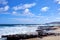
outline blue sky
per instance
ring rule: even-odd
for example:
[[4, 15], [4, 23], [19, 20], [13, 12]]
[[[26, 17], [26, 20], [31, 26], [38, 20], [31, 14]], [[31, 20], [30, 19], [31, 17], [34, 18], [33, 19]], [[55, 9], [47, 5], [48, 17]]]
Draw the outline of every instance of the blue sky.
[[60, 0], [0, 0], [0, 24], [38, 24], [45, 23], [49, 22], [60, 21]]

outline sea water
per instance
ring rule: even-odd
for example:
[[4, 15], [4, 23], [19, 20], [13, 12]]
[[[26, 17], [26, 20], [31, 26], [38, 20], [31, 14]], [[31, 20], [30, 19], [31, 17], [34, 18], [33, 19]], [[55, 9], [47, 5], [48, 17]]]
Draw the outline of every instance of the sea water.
[[0, 40], [5, 40], [5, 38], [1, 38], [2, 35], [7, 35], [20, 34], [24, 34], [32, 32], [36, 32], [37, 28], [37, 25], [4, 25], [6, 26], [2, 25], [4, 26], [0, 26]]

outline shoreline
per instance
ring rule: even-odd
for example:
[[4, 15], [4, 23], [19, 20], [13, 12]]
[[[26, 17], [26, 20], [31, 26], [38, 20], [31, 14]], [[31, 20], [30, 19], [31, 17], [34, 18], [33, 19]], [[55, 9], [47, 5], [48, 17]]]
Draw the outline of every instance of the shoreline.
[[[60, 28], [58, 27], [56, 30], [54, 30], [55, 31], [47, 34], [47, 33], [45, 33], [43, 32], [43, 34], [40, 34], [38, 33], [38, 34], [35, 34], [35, 33], [30, 33], [30, 34], [14, 34], [14, 35], [3, 35], [2, 38], [7, 38], [8, 40], [20, 40], [20, 39], [25, 39], [25, 40], [38, 40], [38, 39], [41, 39], [41, 40], [54, 40], [56, 38], [60, 40]], [[40, 33], [41, 33], [41, 32]], [[57, 33], [56, 32], [57, 32]], [[59, 37], [59, 38], [58, 37]]]

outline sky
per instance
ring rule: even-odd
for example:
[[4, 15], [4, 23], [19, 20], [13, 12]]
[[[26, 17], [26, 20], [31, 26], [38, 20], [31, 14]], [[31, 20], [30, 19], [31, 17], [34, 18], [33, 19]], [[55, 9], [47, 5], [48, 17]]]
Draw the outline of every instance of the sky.
[[59, 21], [60, 21], [60, 0], [0, 0], [0, 24], [41, 24], [50, 22]]

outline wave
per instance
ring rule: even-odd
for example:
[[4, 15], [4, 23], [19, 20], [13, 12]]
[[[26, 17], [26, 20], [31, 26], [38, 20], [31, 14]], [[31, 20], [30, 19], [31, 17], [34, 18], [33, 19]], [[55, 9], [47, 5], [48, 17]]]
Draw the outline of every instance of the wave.
[[24, 34], [32, 32], [36, 32], [35, 29], [36, 31], [37, 27], [28, 27], [24, 26], [20, 27], [16, 26], [17, 27], [1, 27], [0, 30], [0, 39], [2, 35], [7, 35], [12, 34], [10, 35], [15, 34]]

